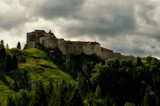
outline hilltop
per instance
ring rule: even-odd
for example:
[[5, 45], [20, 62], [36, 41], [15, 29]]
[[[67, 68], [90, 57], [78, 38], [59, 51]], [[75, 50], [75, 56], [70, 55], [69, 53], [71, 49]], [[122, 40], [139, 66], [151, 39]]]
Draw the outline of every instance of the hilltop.
[[160, 85], [160, 60], [157, 59], [151, 56], [145, 58], [137, 57], [133, 59], [111, 57], [106, 59], [105, 60], [95, 54], [89, 54], [81, 53], [77, 55], [72, 53], [64, 54], [58, 47], [52, 48], [39, 43], [35, 43], [34, 47], [27, 47], [23, 50], [20, 49], [20, 44], [15, 48], [10, 49], [4, 47], [2, 42], [0, 45], [0, 91], [1, 89], [0, 98], [0, 105], [5, 106], [59, 106], [111, 106], [115, 105], [122, 106], [134, 106], [138, 105], [143, 106], [156, 106], [160, 105], [159, 99], [160, 97]]

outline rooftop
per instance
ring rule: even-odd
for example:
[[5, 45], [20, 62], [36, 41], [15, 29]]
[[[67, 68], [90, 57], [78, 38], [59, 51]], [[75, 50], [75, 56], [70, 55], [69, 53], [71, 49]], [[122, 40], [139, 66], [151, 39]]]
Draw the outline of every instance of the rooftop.
[[98, 45], [96, 44], [101, 45], [99, 43], [95, 41], [96, 42], [91, 42], [87, 41], [89, 42], [85, 41], [66, 41], [67, 44], [74, 44], [87, 45]]

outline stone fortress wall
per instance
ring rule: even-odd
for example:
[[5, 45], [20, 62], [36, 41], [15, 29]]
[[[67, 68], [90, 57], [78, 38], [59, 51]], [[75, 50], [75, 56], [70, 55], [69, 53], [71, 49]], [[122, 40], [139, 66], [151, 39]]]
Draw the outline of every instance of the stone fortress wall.
[[35, 47], [36, 43], [39, 43], [43, 45], [48, 48], [54, 48], [58, 47], [62, 52], [64, 54], [71, 54], [78, 55], [82, 53], [89, 55], [94, 54], [95, 54], [99, 57], [104, 60], [108, 58], [115, 57], [120, 58], [118, 59], [126, 58], [130, 59], [134, 59], [134, 57], [132, 56], [124, 56], [119, 53], [114, 53], [113, 50], [112, 50], [105, 48], [101, 47], [99, 43], [95, 41], [95, 42], [78, 41], [67, 41], [63, 39], [57, 39], [55, 35], [50, 31], [47, 33], [43, 30], [35, 30], [35, 31], [27, 33], [27, 41], [26, 47], [28, 48]]

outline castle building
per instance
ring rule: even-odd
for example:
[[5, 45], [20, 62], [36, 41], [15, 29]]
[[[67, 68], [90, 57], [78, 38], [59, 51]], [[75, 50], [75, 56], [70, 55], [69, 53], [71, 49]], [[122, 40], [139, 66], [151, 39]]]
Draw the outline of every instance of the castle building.
[[45, 46], [43, 47], [50, 48], [59, 48], [59, 50], [61, 50], [63, 54], [71, 54], [78, 55], [82, 53], [87, 54], [85, 55], [90, 55], [95, 54], [99, 57], [104, 60], [108, 58], [115, 57], [122, 58], [123, 56], [119, 53], [114, 53], [113, 50], [112, 50], [105, 48], [101, 47], [101, 46], [98, 42], [94, 41], [96, 42], [77, 41], [69, 41], [62, 39], [58, 39], [50, 30], [48, 33], [43, 30], [35, 30], [35, 31], [27, 33], [27, 39], [26, 48], [31, 48], [36, 46], [36, 43], [40, 43], [41, 44]]

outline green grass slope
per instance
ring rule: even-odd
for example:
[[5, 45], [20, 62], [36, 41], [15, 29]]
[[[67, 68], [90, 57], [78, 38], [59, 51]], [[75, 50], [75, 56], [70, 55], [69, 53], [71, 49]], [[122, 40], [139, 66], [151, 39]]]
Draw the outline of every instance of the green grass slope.
[[[26, 90], [29, 92], [31, 92], [35, 87], [38, 82], [42, 82], [44, 85], [48, 85], [50, 80], [51, 79], [57, 82], [59, 82], [63, 80], [67, 81], [68, 83], [75, 84], [75, 82], [71, 77], [71, 76], [62, 71], [57, 65], [50, 61], [49, 60], [46, 53], [38, 49], [34, 48], [29, 48], [31, 49], [20, 50], [16, 49], [12, 49], [6, 50], [6, 53], [11, 55], [16, 54], [18, 54], [18, 56], [23, 56], [24, 59], [25, 57], [25, 62], [19, 62], [18, 67], [19, 65], [19, 69], [11, 71], [9, 73], [1, 71], [0, 74], [0, 103], [1, 103], [0, 105], [5, 105], [6, 99], [8, 96], [17, 94], [20, 90]], [[13, 90], [18, 86], [18, 91]], [[16, 85], [15, 86], [15, 81], [18, 84]]]

